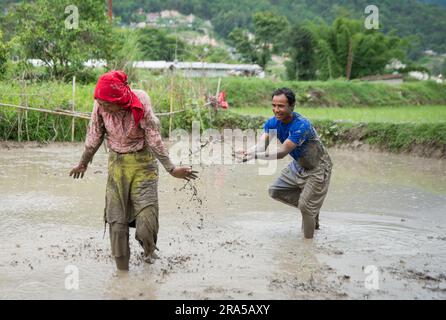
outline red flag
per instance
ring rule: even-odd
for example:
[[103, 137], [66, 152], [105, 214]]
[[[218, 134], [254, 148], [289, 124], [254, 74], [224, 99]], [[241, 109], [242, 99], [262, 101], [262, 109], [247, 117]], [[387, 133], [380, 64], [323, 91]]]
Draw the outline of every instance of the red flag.
[[228, 109], [229, 107], [229, 105], [227, 101], [226, 100], [226, 96], [224, 91], [223, 91], [221, 92], [220, 93], [218, 99], [218, 103], [220, 107], [224, 109]]

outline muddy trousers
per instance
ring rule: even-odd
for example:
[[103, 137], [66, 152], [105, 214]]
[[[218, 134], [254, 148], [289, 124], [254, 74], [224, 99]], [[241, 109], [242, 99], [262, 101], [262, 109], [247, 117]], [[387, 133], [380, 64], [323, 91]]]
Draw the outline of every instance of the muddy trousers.
[[107, 184], [106, 195], [105, 220], [109, 225], [109, 233], [110, 237], [112, 254], [115, 258], [118, 269], [127, 270], [129, 266], [130, 251], [129, 244], [129, 226], [136, 227], [136, 232], [135, 237], [144, 250], [144, 258], [151, 257], [156, 248], [157, 236], [159, 228], [158, 215], [158, 200], [157, 193], [158, 171], [157, 163], [152, 154], [149, 150], [142, 150], [138, 152], [126, 154], [119, 154], [111, 151], [109, 155], [109, 175]]
[[292, 163], [287, 167], [283, 169], [280, 177], [269, 188], [269, 195], [274, 199], [291, 206], [300, 209], [302, 216], [302, 226], [305, 238], [309, 239], [313, 237], [315, 228], [319, 228], [319, 213], [328, 190], [331, 173], [331, 161], [327, 156], [317, 168], [302, 172], [298, 172], [293, 168], [294, 164]]
[[[136, 228], [135, 237], [143, 249], [145, 257], [150, 257], [156, 249], [157, 236], [159, 227], [158, 222], [158, 209], [154, 206], [149, 206], [139, 213], [135, 220], [135, 226]], [[130, 253], [129, 240], [129, 224], [115, 222], [109, 225], [109, 232], [111, 244], [112, 254], [115, 258], [117, 268], [121, 270], [128, 270], [129, 266]]]

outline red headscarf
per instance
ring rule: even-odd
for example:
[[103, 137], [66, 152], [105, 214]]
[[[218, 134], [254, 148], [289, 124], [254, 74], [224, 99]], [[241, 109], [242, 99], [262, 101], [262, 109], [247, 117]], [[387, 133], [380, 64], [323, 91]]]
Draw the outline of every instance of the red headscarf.
[[94, 98], [102, 100], [121, 106], [126, 109], [130, 109], [132, 111], [136, 126], [144, 115], [144, 109], [143, 105], [137, 96], [131, 90], [127, 82], [128, 76], [122, 71], [111, 71], [106, 73], [100, 77], [97, 83], [94, 94]]

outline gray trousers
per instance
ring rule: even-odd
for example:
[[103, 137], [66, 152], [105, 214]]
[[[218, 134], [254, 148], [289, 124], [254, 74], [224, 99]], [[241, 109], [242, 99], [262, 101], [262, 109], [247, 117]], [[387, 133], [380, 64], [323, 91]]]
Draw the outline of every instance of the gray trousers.
[[295, 164], [291, 163], [283, 169], [281, 174], [277, 180], [269, 188], [269, 195], [274, 199], [286, 204], [300, 209], [302, 216], [302, 225], [305, 238], [313, 238], [314, 230], [319, 228], [319, 213], [328, 190], [331, 175], [332, 163], [328, 154], [324, 149], [324, 153], [318, 166], [313, 169], [296, 172], [290, 168]]

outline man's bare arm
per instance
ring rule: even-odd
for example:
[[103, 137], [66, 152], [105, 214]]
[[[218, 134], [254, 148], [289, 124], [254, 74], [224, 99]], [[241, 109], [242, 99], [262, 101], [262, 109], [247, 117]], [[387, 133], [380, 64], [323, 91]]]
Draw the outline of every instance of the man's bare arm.
[[267, 133], [263, 133], [259, 139], [258, 143], [254, 146], [247, 150], [247, 154], [253, 154], [259, 152], [264, 152], [267, 150], [269, 143], [269, 134]]
[[258, 159], [269, 160], [282, 159], [285, 157], [292, 151], [297, 147], [297, 144], [288, 139], [282, 144], [283, 145], [278, 146], [277, 151], [273, 152], [265, 151], [256, 152], [253, 154], [249, 154], [242, 160], [244, 161], [248, 161], [253, 158]]

